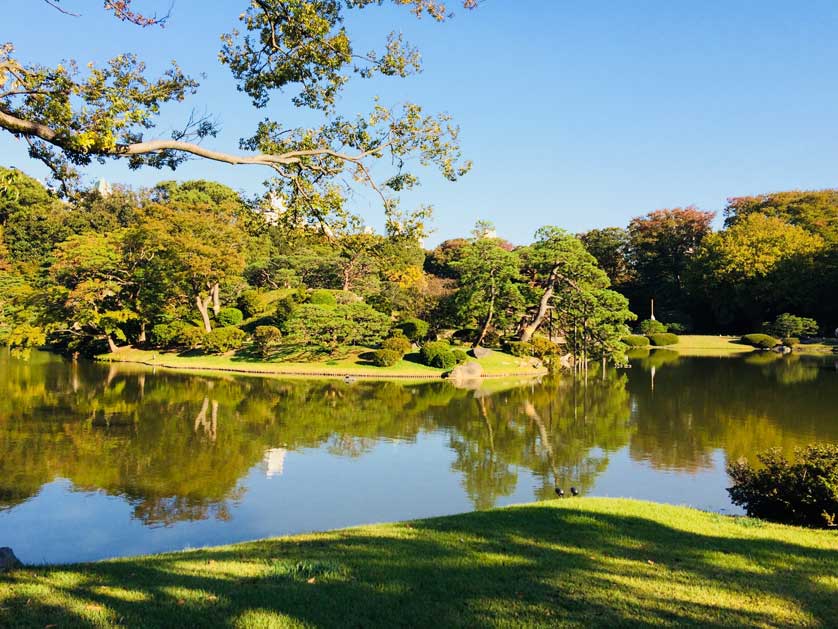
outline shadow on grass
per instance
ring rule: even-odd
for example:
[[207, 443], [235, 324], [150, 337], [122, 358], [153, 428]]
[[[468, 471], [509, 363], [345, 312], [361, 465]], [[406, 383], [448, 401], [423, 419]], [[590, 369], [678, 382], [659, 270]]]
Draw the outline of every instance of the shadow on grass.
[[127, 561], [27, 570], [0, 579], [0, 620], [15, 626], [84, 626], [118, 624], [130, 626], [283, 626], [291, 622], [312, 626], [385, 626], [594, 625], [684, 624], [706, 626], [744, 626], [801, 623], [830, 625], [838, 613], [835, 585], [817, 580], [838, 570], [838, 551], [809, 548], [771, 538], [744, 539], [686, 532], [649, 519], [584, 510], [532, 506], [382, 528], [330, 533], [320, 538], [258, 542], [225, 548]]

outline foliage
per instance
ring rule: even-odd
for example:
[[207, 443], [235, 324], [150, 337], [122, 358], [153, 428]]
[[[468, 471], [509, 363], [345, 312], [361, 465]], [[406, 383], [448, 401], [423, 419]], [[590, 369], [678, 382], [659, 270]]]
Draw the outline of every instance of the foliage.
[[281, 331], [277, 327], [264, 325], [256, 327], [253, 333], [253, 342], [259, 353], [263, 357], [267, 357], [270, 353], [280, 342], [282, 335]]
[[311, 292], [308, 297], [307, 302], [315, 305], [329, 307], [338, 305], [334, 294], [330, 290], [316, 289]]
[[218, 323], [222, 326], [237, 326], [243, 321], [244, 317], [243, 313], [240, 309], [232, 307], [228, 307], [226, 308], [221, 308], [215, 318]]
[[171, 322], [155, 324], [151, 329], [149, 339], [153, 346], [163, 348], [172, 348], [183, 342], [183, 333], [188, 324], [180, 321], [173, 321]]
[[247, 337], [246, 333], [237, 327], [231, 326], [227, 327], [218, 327], [205, 334], [203, 341], [203, 346], [204, 350], [210, 353], [222, 353], [241, 348]]
[[650, 340], [647, 336], [641, 335], [626, 335], [621, 339], [623, 343], [630, 347], [645, 347], [650, 345]]
[[336, 305], [333, 309], [312, 304], [298, 305], [292, 317], [285, 325], [285, 333], [291, 340], [306, 345], [318, 346], [333, 351], [344, 345], [354, 345], [371, 346], [379, 344], [391, 326], [390, 318], [376, 311], [364, 302], [346, 305]]
[[604, 270], [613, 286], [625, 286], [633, 279], [633, 271], [629, 254], [629, 235], [626, 229], [614, 227], [599, 229], [593, 229], [579, 236], [588, 252], [592, 254], [600, 267]]
[[734, 504], [745, 507], [748, 515], [784, 523], [817, 527], [838, 526], [838, 444], [815, 444], [802, 449], [796, 449], [794, 459], [789, 462], [779, 449], [772, 449], [756, 455], [762, 466], [755, 469], [744, 460], [731, 464], [727, 469], [734, 485], [728, 491]]
[[249, 319], [261, 313], [262, 311], [262, 301], [258, 290], [252, 289], [246, 289], [237, 297], [237, 306], [245, 318]]
[[393, 349], [383, 348], [373, 352], [371, 360], [374, 365], [381, 367], [390, 367], [402, 360], [403, 354]]
[[425, 321], [415, 318], [411, 318], [400, 321], [396, 326], [396, 329], [398, 329], [411, 341], [417, 343], [422, 341], [427, 337], [429, 330], [429, 324]]
[[762, 349], [770, 349], [779, 344], [779, 340], [767, 334], [757, 333], [750, 333], [752, 334], [747, 334], [741, 337], [741, 342], [748, 345]]
[[444, 341], [431, 341], [425, 343], [420, 350], [420, 357], [423, 364], [430, 366], [439, 368], [450, 369], [456, 366], [456, 359], [448, 342]]
[[178, 344], [179, 344], [189, 349], [196, 349], [202, 347], [205, 341], [206, 333], [202, 328], [192, 325], [186, 325], [181, 330], [178, 336]]
[[656, 347], [673, 345], [678, 343], [678, 336], [671, 333], [663, 332], [665, 333], [659, 333], [647, 335], [652, 346], [656, 346]]
[[396, 334], [382, 341], [381, 345], [382, 349], [385, 349], [397, 352], [402, 356], [408, 353], [412, 350], [412, 344], [404, 335]]
[[795, 347], [800, 344], [800, 339], [795, 337], [785, 337], [781, 339], [782, 344], [787, 347]]
[[467, 353], [463, 350], [458, 348], [453, 348], [452, 353], [457, 365], [465, 363], [469, 358]]
[[274, 311], [274, 320], [277, 326], [281, 331], [285, 331], [288, 323], [294, 315], [297, 305], [292, 296], [288, 295], [277, 300]]
[[668, 326], [660, 321], [649, 319], [641, 321], [637, 328], [640, 335], [658, 334], [668, 332]]
[[529, 357], [533, 355], [533, 348], [532, 343], [519, 341], [508, 341], [505, 346], [506, 351], [516, 357]]
[[788, 313], [782, 313], [773, 322], [765, 325], [765, 331], [769, 334], [779, 337], [807, 337], [817, 334], [819, 327], [816, 320], [809, 318], [796, 316]]

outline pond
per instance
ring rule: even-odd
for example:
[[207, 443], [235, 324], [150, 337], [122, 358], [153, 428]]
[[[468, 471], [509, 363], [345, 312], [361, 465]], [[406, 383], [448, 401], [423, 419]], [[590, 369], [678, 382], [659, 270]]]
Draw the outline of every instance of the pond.
[[680, 358], [674, 352], [660, 350], [634, 360], [631, 369], [590, 372], [587, 382], [560, 375], [539, 381], [486, 381], [476, 391], [439, 381], [430, 383], [302, 380], [187, 374], [66, 360], [38, 351], [25, 361], [0, 351], [0, 546], [11, 546], [22, 561], [59, 563], [182, 549], [366, 523], [440, 515], [555, 497], [554, 487], [577, 487], [584, 496], [625, 496], [687, 505], [727, 513], [739, 513], [727, 498], [726, 463], [774, 445], [786, 451], [816, 440], [838, 441], [838, 376], [835, 359], [756, 353], [734, 358]]

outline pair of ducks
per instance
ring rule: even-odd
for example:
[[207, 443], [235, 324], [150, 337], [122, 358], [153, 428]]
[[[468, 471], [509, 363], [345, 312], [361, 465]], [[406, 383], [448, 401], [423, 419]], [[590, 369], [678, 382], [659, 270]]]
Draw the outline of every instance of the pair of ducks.
[[[556, 487], [555, 492], [557, 496], [561, 498], [565, 496], [564, 490], [560, 487]], [[571, 487], [570, 490], [572, 496], [579, 496], [579, 490], [575, 487]]]

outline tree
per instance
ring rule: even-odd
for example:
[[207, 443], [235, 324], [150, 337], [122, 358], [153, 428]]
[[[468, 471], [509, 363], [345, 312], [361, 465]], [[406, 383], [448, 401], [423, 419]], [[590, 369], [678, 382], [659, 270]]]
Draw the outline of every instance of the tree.
[[788, 313], [784, 313], [777, 316], [775, 320], [767, 326], [767, 332], [775, 335], [780, 339], [792, 337], [792, 338], [809, 336], [817, 334], [819, 327], [816, 320], [809, 318], [796, 316]]
[[628, 257], [629, 243], [629, 236], [626, 229], [615, 227], [610, 227], [599, 229], [592, 229], [579, 236], [589, 253], [593, 255], [600, 267], [604, 270], [615, 287], [627, 285], [632, 280], [632, 271]]
[[519, 261], [516, 254], [501, 247], [497, 238], [477, 236], [470, 244], [463, 248], [460, 259], [450, 265], [459, 274], [459, 288], [454, 297], [459, 316], [467, 323], [476, 321], [479, 326], [479, 332], [473, 343], [474, 347], [480, 346], [492, 326], [503, 329], [519, 319], [523, 308], [523, 299], [519, 289]]
[[[161, 106], [182, 101], [198, 89], [199, 83], [174, 64], [158, 78], [150, 77], [145, 65], [133, 54], [121, 54], [82, 73], [74, 61], [48, 68], [19, 59], [11, 42], [0, 47], [0, 128], [28, 143], [30, 156], [47, 164], [65, 194], [71, 193], [78, 169], [96, 160], [126, 160], [131, 167], [175, 168], [193, 156], [227, 163], [260, 165], [274, 170], [271, 188], [287, 209], [322, 218], [342, 208], [344, 197], [335, 179], [347, 173], [379, 193], [386, 208], [397, 202], [391, 193], [417, 185], [418, 177], [402, 168], [408, 157], [415, 156], [422, 165], [435, 165], [452, 182], [469, 170], [471, 164], [461, 161], [457, 129], [446, 114], [429, 115], [413, 102], [391, 110], [376, 102], [369, 113], [351, 118], [338, 114], [339, 95], [351, 78], [364, 79], [377, 76], [406, 77], [421, 70], [420, 53], [393, 31], [378, 52], [357, 53], [345, 23], [348, 12], [382, 4], [381, 0], [253, 0], [240, 16], [241, 27], [223, 35], [218, 60], [230, 69], [241, 91], [249, 96], [255, 109], [267, 109], [275, 93], [290, 93], [293, 106], [316, 112], [321, 122], [309, 128], [295, 127], [287, 120], [264, 119], [241, 145], [245, 152], [238, 155], [208, 148], [200, 143], [215, 136], [218, 130], [212, 119], [191, 117], [169, 138], [146, 138], [146, 134], [157, 126]], [[393, 0], [396, 4], [409, 6], [414, 13], [442, 21], [449, 15], [446, 5], [438, 0]], [[104, 3], [117, 18], [143, 26], [161, 23], [169, 18], [148, 18], [130, 9], [130, 0]], [[388, 157], [401, 167], [382, 183], [374, 181], [368, 163]], [[463, 7], [476, 8], [477, 0], [464, 0]]]
[[755, 196], [733, 197], [728, 200], [724, 212], [726, 227], [732, 227], [752, 214], [760, 214], [780, 219], [786, 223], [800, 227], [823, 238], [827, 242], [838, 243], [838, 190], [834, 189], [813, 191], [790, 191], [764, 194]]

